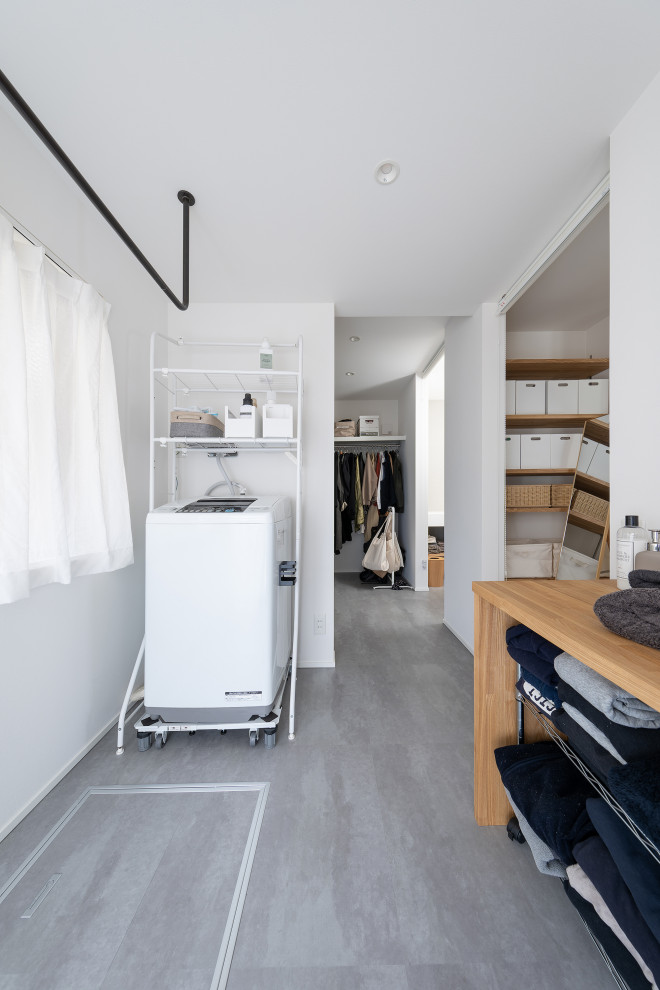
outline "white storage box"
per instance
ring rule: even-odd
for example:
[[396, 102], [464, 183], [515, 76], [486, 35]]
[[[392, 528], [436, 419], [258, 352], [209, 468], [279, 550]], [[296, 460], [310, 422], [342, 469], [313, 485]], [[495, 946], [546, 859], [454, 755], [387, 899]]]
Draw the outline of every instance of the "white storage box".
[[560, 469], [565, 468], [570, 471], [574, 471], [576, 467], [580, 451], [581, 434], [577, 433], [569, 434], [551, 435], [550, 439], [551, 451], [550, 467]]
[[544, 578], [549, 579], [553, 577], [553, 542], [533, 542], [516, 542], [508, 543], [506, 547], [506, 578]]
[[577, 471], [588, 475], [591, 462], [596, 450], [597, 444], [594, 440], [583, 438], [581, 441], [580, 452], [577, 467]]
[[557, 570], [557, 579], [570, 580], [588, 580], [597, 578], [598, 561], [564, 545], [561, 551], [559, 563]]
[[578, 384], [577, 380], [567, 380], [557, 381], [553, 380], [546, 383], [546, 405], [548, 414], [577, 414], [578, 410]]
[[506, 381], [506, 415], [515, 414], [516, 410], [516, 400], [515, 393], [516, 381]]
[[550, 435], [527, 434], [521, 434], [521, 459], [520, 468], [526, 469], [549, 468], [551, 461], [551, 439]]
[[606, 379], [588, 379], [578, 381], [578, 412], [581, 414], [607, 414], [609, 411], [609, 404], [608, 393], [609, 381]]
[[597, 444], [593, 457], [589, 466], [589, 475], [605, 482], [609, 482], [610, 478], [610, 449], [602, 444]]
[[263, 408], [263, 417], [262, 421], [263, 433], [264, 438], [293, 438], [293, 406], [286, 404], [266, 404]]
[[359, 436], [380, 436], [379, 416], [359, 416], [358, 429]]
[[237, 416], [225, 405], [225, 439], [232, 438], [256, 438], [258, 435], [258, 425], [261, 417], [257, 409], [253, 405], [251, 415], [241, 416]]
[[506, 469], [520, 469], [521, 465], [520, 444], [521, 437], [517, 434], [509, 434], [505, 436], [505, 445]]
[[516, 409], [516, 414], [544, 414], [546, 410], [546, 406], [545, 381], [539, 380], [533, 381], [516, 381], [515, 385]]

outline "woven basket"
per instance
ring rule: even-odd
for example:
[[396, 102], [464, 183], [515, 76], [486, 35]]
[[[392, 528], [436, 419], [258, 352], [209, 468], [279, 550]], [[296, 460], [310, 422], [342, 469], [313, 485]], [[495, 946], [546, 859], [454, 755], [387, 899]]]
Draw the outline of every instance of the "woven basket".
[[583, 491], [577, 490], [574, 497], [572, 507], [573, 511], [600, 524], [604, 524], [608, 518], [609, 505], [608, 501]]
[[572, 485], [568, 484], [553, 484], [551, 487], [551, 505], [554, 507], [568, 507], [570, 503], [572, 489]]
[[551, 503], [551, 485], [506, 485], [507, 507], [527, 507], [531, 506], [542, 507], [550, 507]]

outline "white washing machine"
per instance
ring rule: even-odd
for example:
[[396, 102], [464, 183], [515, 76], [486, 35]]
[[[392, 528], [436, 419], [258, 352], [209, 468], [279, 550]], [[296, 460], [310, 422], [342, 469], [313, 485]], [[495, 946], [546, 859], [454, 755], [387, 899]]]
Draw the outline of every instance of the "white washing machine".
[[287, 671], [292, 647], [292, 582], [281, 575], [280, 564], [293, 557], [293, 526], [291, 500], [283, 495], [233, 498], [204, 497], [190, 503], [169, 503], [148, 513], [146, 533], [145, 712], [168, 722], [225, 723], [244, 722], [253, 715], [268, 716]]

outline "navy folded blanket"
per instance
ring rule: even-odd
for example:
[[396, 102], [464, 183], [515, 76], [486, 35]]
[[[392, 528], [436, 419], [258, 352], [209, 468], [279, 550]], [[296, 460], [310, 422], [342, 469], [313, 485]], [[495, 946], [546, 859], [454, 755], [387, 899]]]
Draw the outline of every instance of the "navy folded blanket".
[[509, 654], [522, 667], [540, 679], [543, 683], [553, 686], [557, 684], [557, 676], [554, 670], [554, 659], [562, 650], [525, 626], [520, 624], [506, 629], [506, 641]]
[[612, 768], [608, 774], [608, 784], [611, 792], [622, 807], [651, 841], [660, 846], [660, 755], [631, 762], [626, 765]]
[[630, 990], [650, 990], [650, 985], [637, 962], [610, 927], [600, 918], [593, 906], [574, 889], [567, 880], [562, 881], [565, 893], [588, 927], [605, 951], [608, 957], [618, 972], [624, 979]]
[[521, 676], [515, 687], [540, 711], [547, 716], [551, 716], [554, 711], [562, 706], [555, 688], [546, 684], [530, 672], [521, 667]]
[[655, 938], [660, 941], [660, 865], [649, 853], [612, 808], [603, 799], [587, 799], [587, 809], [591, 820], [613, 859], [641, 914]]
[[606, 750], [581, 726], [573, 720], [567, 712], [560, 708], [555, 710], [551, 717], [552, 722], [560, 732], [567, 736], [569, 744], [576, 754], [599, 779], [602, 783], [607, 784], [609, 770], [613, 767], [622, 765]]
[[602, 712], [589, 703], [578, 691], [559, 678], [557, 690], [560, 699], [575, 708], [598, 729], [603, 733], [626, 762], [660, 754], [660, 729], [642, 728], [632, 727], [613, 722]]
[[657, 984], [660, 979], [660, 944], [647, 925], [606, 846], [600, 836], [594, 834], [574, 846], [575, 858], [601, 895], [622, 930], [652, 972]]
[[580, 772], [552, 741], [501, 747], [495, 750], [495, 759], [505, 787], [532, 829], [566, 866], [575, 862], [572, 851], [574, 845], [595, 832], [586, 810], [586, 798], [595, 796], [595, 792]]

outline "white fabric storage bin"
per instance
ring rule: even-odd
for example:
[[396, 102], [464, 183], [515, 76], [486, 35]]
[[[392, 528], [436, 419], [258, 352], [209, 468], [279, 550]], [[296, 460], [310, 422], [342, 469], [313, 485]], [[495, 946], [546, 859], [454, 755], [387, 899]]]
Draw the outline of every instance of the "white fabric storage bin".
[[521, 447], [521, 438], [519, 434], [506, 434], [505, 439], [506, 469], [520, 469], [521, 465], [521, 455], [520, 451]]
[[578, 410], [578, 384], [577, 380], [567, 380], [557, 381], [553, 380], [546, 383], [546, 406], [548, 414], [577, 414]]
[[557, 571], [557, 579], [570, 580], [588, 580], [595, 579], [597, 575], [598, 561], [563, 545], [560, 556], [559, 565]]
[[506, 415], [515, 414], [516, 410], [516, 381], [506, 381]]
[[545, 380], [529, 380], [527, 381], [515, 381], [515, 388], [516, 414], [544, 414], [546, 410]]
[[610, 449], [602, 444], [597, 444], [588, 472], [590, 476], [606, 482], [610, 481]]
[[508, 543], [506, 547], [506, 570], [507, 578], [543, 578], [550, 579], [553, 575], [553, 542], [531, 542], [516, 542]]
[[550, 467], [559, 469], [564, 468], [570, 471], [574, 471], [579, 457], [580, 449], [581, 434], [577, 433], [569, 434], [551, 435], [550, 439], [551, 451]]
[[549, 468], [551, 460], [551, 439], [550, 435], [527, 434], [521, 434], [521, 459], [520, 468], [526, 469]]
[[606, 379], [588, 379], [578, 381], [578, 412], [581, 414], [606, 414], [609, 412], [608, 397], [609, 381]]
[[580, 448], [577, 470], [582, 473], [588, 474], [590, 465], [596, 450], [597, 444], [596, 442], [590, 439], [582, 438]]

